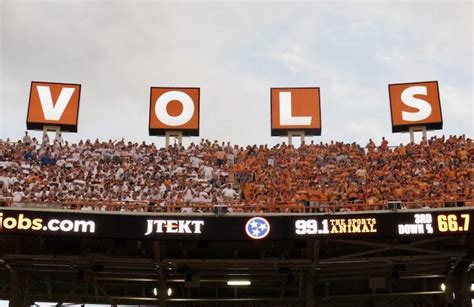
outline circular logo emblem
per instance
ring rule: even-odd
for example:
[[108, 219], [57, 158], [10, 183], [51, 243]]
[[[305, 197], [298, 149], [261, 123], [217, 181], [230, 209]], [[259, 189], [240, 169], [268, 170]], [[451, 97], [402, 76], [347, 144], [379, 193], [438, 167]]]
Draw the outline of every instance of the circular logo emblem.
[[252, 218], [246, 223], [245, 230], [248, 236], [253, 239], [262, 239], [266, 237], [270, 232], [270, 224], [265, 218], [259, 217], [256, 217]]

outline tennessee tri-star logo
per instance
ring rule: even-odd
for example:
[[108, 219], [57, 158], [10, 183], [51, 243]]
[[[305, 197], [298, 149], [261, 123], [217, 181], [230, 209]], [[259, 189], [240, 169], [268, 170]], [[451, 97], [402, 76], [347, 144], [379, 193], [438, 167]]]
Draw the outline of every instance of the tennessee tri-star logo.
[[266, 237], [270, 232], [270, 224], [265, 218], [259, 217], [256, 217], [252, 218], [246, 223], [245, 230], [248, 236], [253, 239], [262, 239]]

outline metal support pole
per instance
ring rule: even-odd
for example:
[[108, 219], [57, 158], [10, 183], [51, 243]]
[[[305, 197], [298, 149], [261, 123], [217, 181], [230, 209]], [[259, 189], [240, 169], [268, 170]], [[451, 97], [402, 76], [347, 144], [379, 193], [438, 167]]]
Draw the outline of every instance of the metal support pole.
[[179, 145], [183, 144], [182, 143], [182, 138], [183, 134], [182, 131], [166, 131], [165, 134], [165, 145], [167, 148], [170, 144], [170, 138], [174, 138], [178, 140]]
[[453, 293], [453, 280], [452, 275], [448, 275], [446, 279], [445, 286], [446, 284], [445, 296], [445, 300], [447, 304], [453, 304], [454, 302]]
[[292, 141], [293, 137], [300, 137], [301, 144], [303, 144], [305, 139], [305, 132], [303, 131], [288, 131], [288, 145], [292, 145], [293, 142]]
[[[315, 269], [311, 267], [311, 269], [304, 272], [304, 292], [305, 298], [304, 296], [305, 307], [312, 307], [316, 306], [314, 300], [315, 273]], [[312, 265], [315, 267], [318, 265], [320, 257], [320, 240], [310, 240], [307, 245], [307, 259], [309, 259]]]
[[304, 298], [305, 303], [304, 307], [313, 307], [315, 306], [314, 301], [314, 275], [311, 271], [306, 272], [305, 276], [304, 277], [304, 286], [305, 300]]
[[427, 131], [426, 126], [411, 126], [413, 127], [409, 127], [410, 138], [410, 142], [413, 143], [415, 143], [415, 132], [422, 132], [423, 139], [426, 140], [427, 140]]
[[156, 268], [159, 280], [158, 289], [158, 299], [160, 307], [167, 307], [167, 297], [168, 299], [167, 290], [167, 283], [165, 273], [163, 269], [161, 261], [166, 255], [166, 247], [164, 242], [156, 241], [153, 244], [153, 261], [158, 264]]
[[61, 128], [58, 126], [43, 126], [43, 134], [47, 134], [50, 131], [55, 132], [55, 140], [58, 137], [61, 131]]
[[166, 307], [167, 305], [167, 296], [168, 298], [167, 291], [167, 286], [166, 279], [164, 278], [160, 278], [159, 285], [158, 297], [159, 299], [159, 307]]
[[464, 272], [462, 273], [453, 275], [452, 282], [453, 280], [453, 291], [455, 295], [455, 302], [454, 306], [470, 306], [471, 302], [470, 279], [468, 273]]
[[24, 307], [25, 305], [24, 298], [25, 300], [25, 281], [24, 274], [20, 271], [14, 270], [11, 274], [10, 292], [9, 297], [9, 307]]

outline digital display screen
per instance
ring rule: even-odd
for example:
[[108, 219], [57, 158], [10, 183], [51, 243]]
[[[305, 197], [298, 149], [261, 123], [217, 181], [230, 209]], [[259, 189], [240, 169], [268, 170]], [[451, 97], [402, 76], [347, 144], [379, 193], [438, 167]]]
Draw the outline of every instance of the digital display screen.
[[444, 212], [442, 213], [421, 213], [413, 214], [413, 221], [410, 223], [398, 224], [398, 234], [401, 235], [430, 234], [458, 234], [469, 233], [471, 229], [470, 221], [471, 221], [470, 212]]
[[411, 213], [405, 212], [397, 212], [378, 213], [371, 215], [354, 215], [350, 217], [346, 216], [326, 216], [297, 219], [295, 222], [295, 235], [300, 236], [327, 237], [343, 235], [347, 237], [365, 235], [373, 235], [383, 237], [395, 237], [441, 235], [462, 235], [472, 233], [471, 218], [471, 214], [472, 210], [468, 209], [444, 211], [425, 212], [425, 210]]
[[262, 214], [257, 216], [230, 214], [225, 214], [218, 216], [211, 214], [174, 215], [150, 213], [130, 214], [107, 212], [89, 212], [26, 210], [8, 208], [0, 210], [0, 234], [29, 234], [63, 236], [80, 236], [85, 237], [168, 240], [289, 240], [297, 238], [304, 239], [335, 238], [394, 237], [414, 237], [448, 235], [452, 236], [472, 234], [471, 215], [474, 210], [469, 208], [436, 210], [382, 211], [371, 213], [317, 214]]
[[377, 217], [365, 217], [361, 218], [355, 217], [353, 218], [338, 218], [306, 219], [299, 219], [295, 221], [295, 232], [297, 235], [314, 234], [328, 235], [331, 234], [344, 234], [377, 233]]

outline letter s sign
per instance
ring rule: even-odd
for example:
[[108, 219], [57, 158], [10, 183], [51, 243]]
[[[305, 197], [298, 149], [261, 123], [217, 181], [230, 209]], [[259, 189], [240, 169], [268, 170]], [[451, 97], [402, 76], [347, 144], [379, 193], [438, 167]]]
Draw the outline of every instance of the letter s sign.
[[425, 126], [430, 130], [442, 128], [442, 121], [441, 106], [437, 81], [432, 81], [428, 82], [423, 82], [396, 84], [389, 84], [390, 103], [392, 122], [392, 132], [407, 132], [411, 126]]
[[414, 86], [404, 89], [401, 95], [401, 99], [404, 104], [411, 107], [419, 109], [417, 112], [410, 112], [402, 111], [402, 119], [406, 121], [416, 122], [424, 120], [430, 116], [432, 111], [432, 108], [430, 103], [422, 99], [414, 98], [416, 94], [426, 96], [427, 94], [427, 88], [424, 86]]

